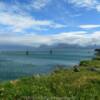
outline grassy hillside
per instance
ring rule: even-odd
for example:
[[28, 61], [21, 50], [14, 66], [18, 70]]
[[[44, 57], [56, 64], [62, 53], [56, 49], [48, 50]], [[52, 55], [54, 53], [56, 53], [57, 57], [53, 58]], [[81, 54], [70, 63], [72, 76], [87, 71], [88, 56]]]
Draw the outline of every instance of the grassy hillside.
[[[100, 60], [92, 60], [90, 61], [83, 61], [81, 62], [79, 67], [80, 71], [78, 72], [73, 71], [73, 69], [57, 69], [49, 75], [44, 75], [40, 76], [38, 75], [30, 77], [26, 77], [21, 79], [16, 80], [7, 82], [4, 82], [0, 84], [0, 100], [47, 100], [48, 97], [48, 100], [100, 100], [100, 70], [99, 72], [100, 64]], [[88, 68], [94, 68], [95, 66], [97, 70], [91, 70]]]

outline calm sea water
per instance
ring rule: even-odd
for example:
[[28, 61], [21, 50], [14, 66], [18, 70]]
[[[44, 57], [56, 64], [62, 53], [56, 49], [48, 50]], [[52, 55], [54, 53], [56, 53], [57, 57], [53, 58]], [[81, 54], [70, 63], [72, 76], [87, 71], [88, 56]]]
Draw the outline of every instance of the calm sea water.
[[27, 54], [26, 56], [25, 51], [12, 51], [0, 52], [0, 80], [7, 80], [14, 79], [24, 76], [32, 75], [35, 74], [48, 73], [55, 69], [55, 66], [58, 65], [65, 65], [66, 67], [70, 67], [74, 65], [79, 63], [81, 60], [85, 60], [90, 59], [94, 56], [94, 50], [92, 49], [76, 49], [72, 48], [74, 49], [59, 49], [59, 50], [57, 49], [53, 50], [53, 54], [51, 56], [49, 52], [50, 51], [30, 51], [28, 56]]

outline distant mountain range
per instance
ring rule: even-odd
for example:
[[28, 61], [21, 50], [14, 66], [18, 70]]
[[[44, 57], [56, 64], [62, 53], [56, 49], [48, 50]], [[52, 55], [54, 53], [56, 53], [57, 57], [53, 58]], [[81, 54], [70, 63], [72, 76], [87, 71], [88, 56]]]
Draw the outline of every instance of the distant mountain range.
[[72, 45], [74, 44], [70, 44], [58, 43], [60, 44], [53, 45], [47, 46], [49, 45], [39, 45], [41, 46], [37, 49], [51, 49], [49, 48], [53, 49], [57, 49], [68, 48], [75, 48], [73, 49], [82, 48], [94, 48], [92, 49], [100, 48], [100, 44], [99, 46], [96, 45], [86, 46], [74, 45], [76, 44]]
[[30, 46], [21, 45], [13, 44], [0, 44], [0, 50], [17, 50], [15, 51], [20, 50], [44, 50], [53, 49], [57, 49], [70, 48], [75, 48], [73, 49], [80, 48], [91, 48], [95, 49], [96, 48], [100, 48], [100, 46], [96, 46], [98, 45], [84, 47], [77, 45], [73, 45], [61, 43], [54, 45], [41, 45], [38, 47], [36, 47], [32, 46], [34, 47]]

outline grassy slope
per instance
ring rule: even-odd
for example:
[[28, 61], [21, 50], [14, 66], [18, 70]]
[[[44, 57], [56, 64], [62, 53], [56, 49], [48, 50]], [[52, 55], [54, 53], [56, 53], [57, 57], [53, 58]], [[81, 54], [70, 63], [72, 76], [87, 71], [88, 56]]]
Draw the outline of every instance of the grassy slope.
[[[59, 100], [61, 100], [61, 96], [62, 97], [66, 100], [69, 98], [71, 98], [68, 100], [100, 100], [100, 73], [98, 72], [93, 72], [86, 69], [89, 67], [94, 67], [92, 66], [100, 67], [100, 61], [98, 60], [93, 60], [91, 61], [85, 61], [81, 62], [80, 67], [80, 72], [75, 72], [71, 69], [61, 69], [56, 70], [49, 75], [45, 76], [35, 76], [23, 78], [22, 79], [13, 81], [7, 82], [0, 84], [0, 98], [3, 98], [3, 100], [17, 100], [15, 99], [22, 100], [30, 100], [31, 96], [33, 98], [37, 98], [34, 100], [48, 100], [44, 98], [48, 97], [46, 98], [52, 98], [49, 100], [57, 100], [59, 99], [53, 97], [60, 97], [60, 99]], [[29, 98], [29, 99], [27, 98], [28, 96]], [[28, 99], [25, 99], [26, 98]]]

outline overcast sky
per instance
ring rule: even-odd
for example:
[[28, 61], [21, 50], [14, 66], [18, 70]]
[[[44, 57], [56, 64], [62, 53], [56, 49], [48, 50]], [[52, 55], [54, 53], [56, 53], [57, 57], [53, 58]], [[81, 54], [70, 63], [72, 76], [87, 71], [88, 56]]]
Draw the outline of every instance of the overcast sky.
[[100, 45], [100, 0], [0, 0], [0, 44], [17, 44], [26, 45], [37, 46], [41, 44], [47, 44], [49, 45], [57, 43], [77, 44], [84, 46], [97, 44], [95, 45]]

